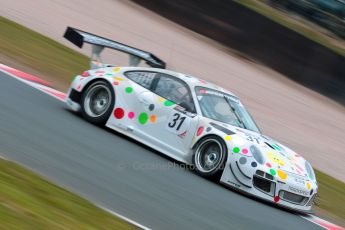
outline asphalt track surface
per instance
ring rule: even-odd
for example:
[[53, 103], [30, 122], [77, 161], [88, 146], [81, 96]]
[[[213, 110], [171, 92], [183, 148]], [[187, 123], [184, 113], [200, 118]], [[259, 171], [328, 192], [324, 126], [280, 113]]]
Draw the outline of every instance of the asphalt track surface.
[[[67, 26], [71, 26], [103, 36], [153, 53], [167, 62], [169, 69], [188, 74], [213, 82], [235, 93], [253, 116], [264, 133], [292, 149], [307, 159], [316, 168], [340, 180], [345, 182], [345, 143], [344, 139], [345, 127], [345, 107], [338, 104], [316, 93], [265, 67], [239, 57], [224, 47], [206, 38], [192, 32], [128, 0], [100, 0], [92, 2], [83, 0], [44, 0], [26, 1], [0, 0], [0, 15], [45, 35], [63, 44], [89, 55], [91, 51], [87, 45], [81, 50], [62, 37]], [[63, 85], [60, 80], [48, 75], [39, 69], [34, 70], [13, 60], [9, 57], [3, 57], [0, 53], [0, 62], [10, 66], [41, 77], [56, 86]], [[121, 65], [128, 65], [128, 56], [118, 52], [113, 52], [113, 56], [105, 50], [103, 58], [104, 62]]]
[[249, 198], [206, 180], [185, 169], [177, 167], [172, 167], [173, 161], [148, 148], [138, 144], [127, 138], [114, 132], [90, 124], [66, 109], [64, 103], [0, 72], [0, 154], [6, 158], [16, 161], [37, 172], [52, 181], [70, 190], [99, 205], [106, 207], [136, 221], [145, 226], [154, 229], [290, 229], [321, 229], [320, 227], [296, 215]]

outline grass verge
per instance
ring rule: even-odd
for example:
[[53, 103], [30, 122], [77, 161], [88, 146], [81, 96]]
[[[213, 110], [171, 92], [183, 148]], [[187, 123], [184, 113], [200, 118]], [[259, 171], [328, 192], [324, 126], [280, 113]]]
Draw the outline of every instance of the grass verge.
[[305, 37], [322, 45], [328, 48], [341, 55], [345, 56], [345, 49], [341, 46], [335, 44], [334, 40], [323, 34], [307, 26], [303, 26], [281, 12], [256, 0], [234, 0], [238, 3], [276, 22], [300, 34]]
[[80, 73], [88, 68], [89, 63], [89, 59], [85, 56], [56, 42], [51, 39], [29, 29], [0, 16], [0, 26], [1, 30], [0, 37], [0, 44], [1, 56], [4, 56], [4, 59], [10, 59], [16, 63], [26, 66], [28, 66], [42, 75], [58, 79], [65, 82], [70, 82], [73, 76]]
[[[69, 82], [74, 75], [88, 68], [88, 58], [46, 37], [2, 17], [0, 17], [0, 49], [3, 55], [43, 73], [43, 79], [46, 74], [61, 81]], [[59, 218], [65, 218], [68, 223], [78, 223], [83, 224], [83, 219], [87, 223], [93, 222], [91, 226], [101, 223], [110, 223], [110, 217], [99, 210], [94, 212], [99, 213], [99, 217], [95, 216], [82, 215], [84, 210], [86, 213], [90, 213], [79, 204], [68, 204], [63, 202], [61, 197], [53, 198], [46, 194], [46, 190], [42, 190], [41, 183], [48, 187], [51, 186], [56, 193], [58, 188], [36, 177], [35, 181], [37, 188], [31, 186], [21, 179], [34, 174], [19, 173], [25, 171], [19, 167], [13, 165], [13, 170], [7, 167], [12, 164], [1, 161], [0, 167], [2, 174], [0, 180], [1, 184], [0, 191], [0, 201], [2, 205], [0, 208], [0, 216], [7, 218], [9, 223], [17, 222], [20, 224], [36, 223], [35, 219], [32, 215], [38, 210], [50, 210], [49, 205], [61, 204], [61, 210], [51, 210], [57, 213]], [[328, 217], [340, 224], [345, 225], [345, 184], [321, 172], [317, 171], [320, 198], [316, 207], [317, 212], [324, 216]], [[7, 206], [4, 199], [6, 190], [1, 187], [6, 186], [2, 181], [8, 181], [8, 185], [11, 192], [7, 195], [13, 198], [13, 204]], [[42, 196], [47, 203], [41, 207], [31, 206], [26, 200], [20, 200], [26, 198], [35, 201]], [[75, 206], [78, 215], [72, 216], [65, 216], [57, 211], [68, 210], [68, 207]], [[71, 198], [65, 202], [71, 202], [75, 199], [86, 205], [86, 207], [94, 207], [85, 201], [72, 195], [61, 189], [65, 195]], [[267, 15], [273, 13], [271, 17], [277, 20], [281, 20], [277, 14], [258, 6], [256, 11], [263, 12]], [[252, 0], [235, 0], [252, 8], [256, 7]], [[60, 221], [64, 223], [64, 219], [52, 218], [55, 228], [59, 228]], [[50, 222], [42, 213], [42, 219], [36, 221], [43, 221]], [[5, 168], [13, 173], [6, 176]], [[23, 186], [23, 188], [16, 188], [13, 186]], [[11, 179], [4, 180], [6, 177]], [[27, 206], [21, 207], [22, 204]]]
[[319, 196], [314, 207], [316, 212], [319, 216], [323, 216], [331, 220], [340, 225], [345, 226], [345, 184], [338, 180], [328, 175], [317, 170], [315, 170], [316, 175], [319, 186], [319, 190], [318, 192]]
[[0, 229], [79, 229], [136, 229], [135, 227], [116, 217], [96, 207], [89, 202], [41, 178], [35, 174], [12, 162], [0, 159], [0, 218], [1, 220]]

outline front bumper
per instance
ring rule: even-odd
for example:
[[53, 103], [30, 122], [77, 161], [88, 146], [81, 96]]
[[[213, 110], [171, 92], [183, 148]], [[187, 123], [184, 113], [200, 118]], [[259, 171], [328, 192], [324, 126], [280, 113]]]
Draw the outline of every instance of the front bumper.
[[253, 196], [286, 208], [301, 212], [309, 213], [311, 209], [314, 200], [317, 194], [317, 185], [312, 185], [309, 191], [306, 186], [307, 181], [301, 179], [296, 176], [290, 174], [286, 181], [278, 180], [278, 177], [274, 176], [258, 167], [251, 173], [242, 168], [238, 161], [232, 161], [227, 164], [223, 172], [221, 179], [221, 183], [246, 193]]

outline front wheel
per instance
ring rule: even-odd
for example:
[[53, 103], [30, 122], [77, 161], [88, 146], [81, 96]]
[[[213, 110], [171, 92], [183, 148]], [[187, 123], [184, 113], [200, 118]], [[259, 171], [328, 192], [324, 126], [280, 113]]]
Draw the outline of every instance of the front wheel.
[[227, 149], [225, 144], [223, 140], [216, 136], [210, 136], [212, 137], [207, 137], [203, 139], [198, 143], [194, 149], [193, 160], [196, 172], [203, 177], [208, 178], [214, 180], [219, 180], [223, 171], [225, 165]]
[[81, 105], [81, 109], [83, 117], [88, 121], [97, 125], [104, 125], [108, 119], [112, 111], [115, 101], [115, 95], [113, 90], [111, 86], [106, 82], [102, 81], [98, 81], [93, 83], [84, 90], [82, 96]]

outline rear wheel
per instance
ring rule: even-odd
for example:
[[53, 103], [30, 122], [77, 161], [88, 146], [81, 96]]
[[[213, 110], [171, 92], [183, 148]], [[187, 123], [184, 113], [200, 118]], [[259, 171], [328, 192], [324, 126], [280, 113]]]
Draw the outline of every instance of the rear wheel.
[[223, 171], [225, 165], [227, 148], [225, 144], [221, 138], [214, 136], [210, 136], [212, 137], [207, 137], [201, 140], [194, 149], [193, 160], [196, 172], [203, 177], [208, 178], [215, 180], [219, 180]]
[[83, 117], [90, 122], [99, 125], [104, 125], [108, 119], [112, 111], [115, 101], [115, 95], [113, 90], [111, 86], [107, 82], [101, 81], [97, 81], [88, 86], [86, 90], [83, 91], [81, 103], [81, 109]]

